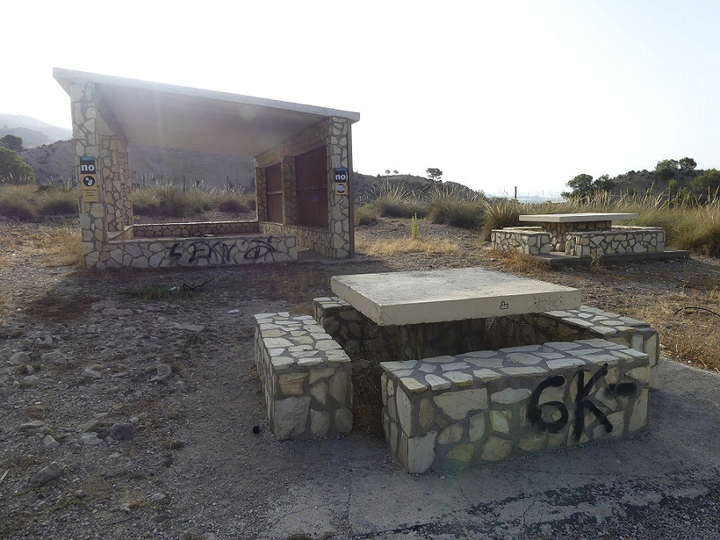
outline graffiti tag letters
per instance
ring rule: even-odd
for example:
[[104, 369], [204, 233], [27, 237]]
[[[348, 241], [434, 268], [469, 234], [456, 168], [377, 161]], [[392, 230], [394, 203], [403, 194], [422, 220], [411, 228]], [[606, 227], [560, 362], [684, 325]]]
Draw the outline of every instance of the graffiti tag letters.
[[216, 263], [229, 263], [234, 261], [236, 254], [245, 260], [255, 261], [269, 258], [273, 260], [276, 249], [272, 244], [273, 237], [271, 236], [266, 239], [241, 240], [244, 247], [240, 248], [236, 243], [228, 243], [221, 241], [196, 241], [189, 243], [175, 242], [168, 253], [168, 257], [177, 261], [181, 260], [187, 264], [193, 264], [199, 261], [206, 261]]
[[[586, 381], [586, 376], [590, 373], [583, 370], [579, 371], [577, 377], [577, 389], [574, 404], [574, 438], [577, 443], [580, 439], [584, 429], [586, 412], [592, 413], [609, 434], [614, 427], [607, 417], [594, 400], [595, 395], [602, 390], [616, 396], [629, 396], [634, 394], [636, 390], [636, 384], [631, 382], [615, 384], [606, 382], [605, 378], [608, 372], [608, 364], [604, 365]], [[542, 392], [551, 387], [562, 387], [566, 382], [565, 376], [557, 375], [548, 378], [538, 385], [531, 396], [528, 408], [528, 416], [532, 425], [552, 433], [558, 433], [566, 426], [569, 420], [569, 410], [562, 401], [551, 401], [540, 403]]]

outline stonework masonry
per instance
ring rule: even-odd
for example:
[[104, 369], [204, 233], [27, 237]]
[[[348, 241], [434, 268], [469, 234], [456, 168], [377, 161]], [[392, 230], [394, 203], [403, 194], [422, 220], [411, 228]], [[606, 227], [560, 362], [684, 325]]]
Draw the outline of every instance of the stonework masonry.
[[600, 339], [570, 342], [551, 342], [544, 344], [415, 360], [382, 363], [383, 425], [386, 438], [395, 459], [409, 473], [422, 473], [431, 468], [456, 468], [540, 451], [586, 443], [594, 440], [635, 435], [648, 427], [648, 413], [650, 368], [647, 355], [624, 346]]
[[[297, 235], [298, 245], [318, 252], [330, 258], [347, 258], [353, 253], [350, 213], [350, 197], [346, 194], [337, 194], [334, 188], [334, 168], [344, 167], [351, 175], [350, 132], [350, 122], [342, 118], [331, 117], [255, 158], [256, 184], [258, 200], [258, 217], [261, 231], [265, 234]], [[324, 145], [327, 151], [327, 167], [328, 228], [310, 227], [297, 224], [297, 195], [295, 183], [294, 156], [318, 147]], [[267, 221], [267, 198], [265, 194], [265, 168], [278, 163], [282, 164], [283, 200], [283, 223], [272, 223]]]
[[270, 425], [276, 439], [300, 439], [351, 432], [353, 420], [351, 409], [353, 392], [350, 373], [350, 359], [342, 349], [310, 316], [294, 315], [283, 313], [255, 314], [255, 354], [257, 367], [263, 386]]
[[[351, 121], [345, 118], [330, 116], [256, 157], [257, 222], [223, 222], [134, 225], [128, 155], [128, 143], [110, 110], [97, 95], [95, 83], [80, 75], [69, 80], [67, 90], [71, 100], [76, 167], [80, 172], [80, 158], [93, 157], [97, 162], [97, 202], [80, 198], [80, 218], [82, 249], [85, 267], [89, 269], [118, 268], [124, 266], [143, 268], [183, 266], [225, 265], [296, 260], [298, 247], [311, 249], [331, 258], [345, 258], [353, 253], [350, 197], [346, 194], [338, 194], [334, 188], [334, 169], [344, 167], [351, 175], [352, 165], [350, 142]], [[326, 147], [327, 163], [328, 228], [299, 226], [295, 180], [295, 156], [320, 146]], [[275, 163], [282, 164], [283, 194], [283, 223], [268, 223], [264, 167]]]
[[[562, 243], [557, 241], [558, 229], [554, 233], [545, 231], [538, 227], [511, 227], [491, 231], [492, 248], [503, 251], [512, 250], [535, 256], [546, 255], [553, 251], [562, 251], [565, 255], [577, 257], [600, 257], [608, 255], [620, 255], [664, 252], [665, 246], [665, 230], [659, 227], [645, 227], [617, 226], [610, 229], [566, 232]], [[563, 223], [551, 223], [546, 226], [568, 226]], [[588, 223], [576, 223], [575, 226], [584, 226]]]

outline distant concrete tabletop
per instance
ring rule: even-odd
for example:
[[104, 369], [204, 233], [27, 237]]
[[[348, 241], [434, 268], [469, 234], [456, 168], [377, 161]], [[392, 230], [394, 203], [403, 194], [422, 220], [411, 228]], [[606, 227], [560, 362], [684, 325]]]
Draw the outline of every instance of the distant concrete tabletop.
[[520, 215], [518, 220], [528, 222], [561, 223], [600, 222], [626, 220], [634, 220], [638, 218], [638, 213], [569, 213], [567, 214], [548, 214]]
[[430, 323], [553, 311], [578, 308], [581, 302], [581, 292], [576, 289], [480, 268], [454, 269], [335, 276], [330, 279], [333, 292], [380, 326]]

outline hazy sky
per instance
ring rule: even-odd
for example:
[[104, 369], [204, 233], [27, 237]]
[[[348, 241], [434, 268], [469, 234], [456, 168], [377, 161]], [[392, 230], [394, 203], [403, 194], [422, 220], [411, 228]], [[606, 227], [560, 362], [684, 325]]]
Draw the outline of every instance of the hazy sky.
[[720, 168], [720, 1], [614, 0], [374, 1], [177, 1], [70, 2], [36, 1], [4, 4], [1, 25], [4, 46], [0, 84], [0, 113], [22, 114], [70, 128], [69, 98], [52, 77], [53, 66], [71, 69], [290, 101], [360, 112], [362, 118], [354, 127], [354, 169], [370, 175], [388, 170], [423, 175], [429, 166], [442, 169], [444, 177], [490, 193], [511, 193], [516, 185], [521, 195], [547, 195], [561, 191], [568, 180], [579, 173], [614, 176], [632, 170], [653, 169], [659, 159], [693, 157], [701, 168]]

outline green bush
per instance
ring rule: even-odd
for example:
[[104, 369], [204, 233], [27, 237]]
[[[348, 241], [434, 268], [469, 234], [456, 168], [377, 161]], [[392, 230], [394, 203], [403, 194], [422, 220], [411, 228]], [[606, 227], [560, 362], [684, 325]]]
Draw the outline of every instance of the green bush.
[[0, 190], [0, 214], [6, 217], [23, 221], [33, 221], [37, 215], [35, 206], [32, 199], [34, 187], [30, 186], [9, 186], [5, 185]]
[[25, 184], [35, 184], [36, 180], [35, 172], [29, 164], [22, 159], [18, 153], [8, 148], [0, 147], [0, 183], [20, 185]]
[[250, 212], [255, 209], [255, 200], [254, 196], [227, 194], [217, 196], [217, 209], [223, 212], [240, 214]]
[[456, 227], [472, 230], [479, 230], [482, 226], [484, 222], [484, 203], [447, 198], [440, 198], [431, 202], [428, 208], [426, 219], [433, 223], [450, 225]]
[[372, 204], [368, 204], [361, 207], [355, 208], [354, 217], [354, 222], [356, 226], [369, 225], [377, 222], [379, 217], [379, 212], [376, 206]]
[[412, 199], [408, 199], [386, 196], [374, 200], [371, 204], [375, 206], [378, 210], [379, 215], [383, 217], [406, 218], [410, 218], [414, 215], [421, 217], [425, 216], [427, 212], [427, 204], [417, 200]]
[[485, 241], [490, 240], [492, 229], [501, 229], [507, 227], [512, 227], [520, 225], [519, 218], [521, 206], [515, 200], [501, 200], [495, 202], [486, 204], [484, 215], [484, 221], [482, 231], [482, 236]]
[[58, 188], [41, 186], [38, 190], [37, 202], [39, 215], [66, 215], [78, 213], [78, 196], [76, 190], [69, 188]]

